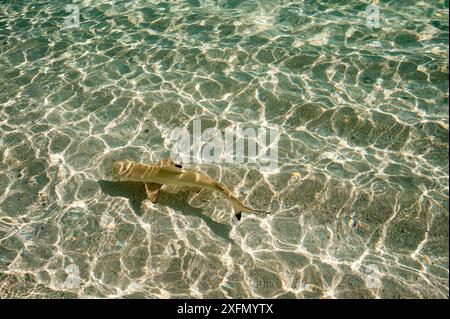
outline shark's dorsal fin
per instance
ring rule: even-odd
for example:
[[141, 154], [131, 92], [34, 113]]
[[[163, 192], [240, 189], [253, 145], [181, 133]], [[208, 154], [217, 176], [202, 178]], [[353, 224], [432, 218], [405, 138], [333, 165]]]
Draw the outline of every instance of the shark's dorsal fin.
[[159, 162], [159, 165], [162, 166], [172, 166], [173, 164], [173, 162], [170, 157], [168, 157], [164, 159]]
[[168, 157], [162, 160], [157, 164], [160, 166], [173, 166], [178, 168], [182, 168], [182, 165], [177, 164], [173, 163], [173, 162], [170, 157]]

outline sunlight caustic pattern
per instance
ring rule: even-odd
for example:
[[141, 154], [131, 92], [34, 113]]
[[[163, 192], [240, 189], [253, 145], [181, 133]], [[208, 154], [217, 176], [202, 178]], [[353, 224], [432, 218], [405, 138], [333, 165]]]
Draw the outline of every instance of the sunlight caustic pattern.
[[[348, 298], [420, 298], [448, 298], [448, 9], [439, 1], [380, 1], [379, 28], [366, 26], [366, 9], [371, 1], [241, 1], [237, 0], [135, 1], [34, 1], [3, 1], [0, 5], [0, 218], [0, 297], [103, 297]], [[185, 167], [198, 170], [226, 185], [249, 206], [272, 213], [267, 216], [245, 214], [239, 223], [232, 222], [228, 201], [215, 193], [184, 188], [163, 187], [155, 205], [147, 201], [141, 184], [116, 185], [110, 178], [111, 160], [126, 159], [152, 164], [169, 155], [171, 131], [179, 126], [191, 130], [195, 120], [201, 120], [202, 128], [214, 127], [220, 130], [238, 125], [257, 129], [275, 124], [279, 129], [277, 172], [262, 172], [250, 164], [190, 164]], [[67, 4], [79, 8], [79, 27], [67, 27]]]

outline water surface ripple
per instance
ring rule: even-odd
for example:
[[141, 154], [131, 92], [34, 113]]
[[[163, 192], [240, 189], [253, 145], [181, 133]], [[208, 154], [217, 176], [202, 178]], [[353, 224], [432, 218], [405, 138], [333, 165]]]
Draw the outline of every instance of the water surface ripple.
[[[1, 0], [0, 9], [0, 297], [56, 298], [84, 297], [167, 298], [172, 297], [225, 298], [447, 298], [449, 274], [448, 159], [448, 1], [380, 1], [380, 28], [367, 28], [365, 9], [370, 1], [274, 1], [206, 0], [166, 1], [74, 1], [80, 12], [79, 28], [65, 28], [68, 1], [33, 1]], [[168, 155], [170, 131], [179, 126], [191, 128], [194, 120], [201, 119], [203, 127], [223, 128], [239, 124], [254, 128], [276, 125], [280, 128], [279, 170], [268, 174], [249, 164], [191, 164], [187, 168], [199, 170], [227, 185], [251, 207], [273, 212], [268, 216], [244, 214], [241, 223], [231, 222], [229, 202], [218, 194], [186, 188], [164, 187], [155, 205], [145, 201], [142, 184], [117, 184], [108, 180], [108, 163], [117, 158], [153, 163]]]

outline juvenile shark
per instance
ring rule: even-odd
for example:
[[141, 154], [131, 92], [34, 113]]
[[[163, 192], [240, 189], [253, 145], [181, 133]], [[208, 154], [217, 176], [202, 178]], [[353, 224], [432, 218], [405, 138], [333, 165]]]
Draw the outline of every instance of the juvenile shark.
[[144, 182], [146, 193], [149, 200], [154, 203], [155, 202], [159, 191], [163, 184], [182, 186], [193, 186], [220, 192], [225, 195], [231, 204], [235, 215], [239, 221], [241, 217], [241, 212], [250, 212], [265, 213], [265, 212], [249, 208], [243, 205], [232, 193], [226, 186], [213, 180], [207, 176], [201, 173], [188, 171], [182, 169], [181, 165], [175, 165], [169, 157], [155, 165], [148, 165], [132, 161], [115, 161], [113, 165], [113, 174], [116, 179], [122, 181], [127, 181]]

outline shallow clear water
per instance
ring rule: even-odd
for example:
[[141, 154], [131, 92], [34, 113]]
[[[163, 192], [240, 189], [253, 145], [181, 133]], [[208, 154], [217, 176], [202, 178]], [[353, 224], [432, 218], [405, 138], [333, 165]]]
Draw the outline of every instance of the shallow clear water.
[[[381, 28], [368, 28], [365, 10], [370, 1], [241, 1], [237, 0], [137, 1], [75, 1], [80, 11], [80, 27], [66, 28], [66, 5], [72, 1], [0, 1], [0, 297], [169, 297], [392, 298], [448, 298], [448, 1], [379, 1]], [[200, 171], [228, 186], [246, 205], [271, 212], [268, 216], [244, 213], [240, 223], [232, 222], [229, 203], [219, 194], [187, 188], [163, 187], [156, 204], [147, 202], [142, 184], [121, 184], [110, 180], [111, 159], [129, 159], [153, 164], [168, 155], [170, 148], [169, 134], [175, 127], [192, 127], [193, 119], [201, 119], [203, 126], [222, 129], [239, 124], [254, 128], [275, 125], [279, 128], [278, 171], [263, 172], [252, 164], [191, 164], [184, 167]]]

